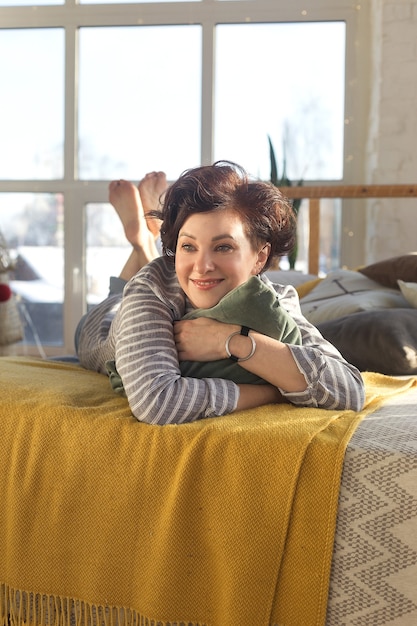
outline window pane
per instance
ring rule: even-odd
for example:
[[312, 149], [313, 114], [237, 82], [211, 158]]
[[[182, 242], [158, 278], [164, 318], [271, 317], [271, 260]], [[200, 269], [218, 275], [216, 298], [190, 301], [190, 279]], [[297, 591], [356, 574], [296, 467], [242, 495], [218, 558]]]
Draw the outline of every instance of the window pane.
[[80, 31], [79, 145], [79, 170], [81, 179], [105, 179], [124, 178], [137, 180], [150, 170], [164, 170], [169, 179], [175, 179], [185, 169], [200, 162], [201, 76], [201, 26], [162, 26], [158, 27], [84, 28]]
[[293, 180], [306, 179], [341, 179], [343, 173], [345, 39], [345, 24], [341, 22], [301, 23], [218, 25], [216, 31], [215, 159], [231, 159], [246, 167], [253, 175], [268, 180], [270, 176], [268, 134], [271, 138], [278, 162], [279, 176], [282, 172], [285, 145], [288, 177]]
[[25, 342], [30, 344], [47, 345], [63, 345], [62, 312], [64, 276], [63, 267], [63, 197], [59, 194], [0, 193], [0, 229], [8, 245], [15, 266], [10, 282], [12, 290], [16, 294], [25, 330]]
[[0, 99], [0, 135], [1, 139], [0, 162], [0, 179], [26, 179], [63, 178], [64, 104], [64, 31], [60, 29], [0, 29], [0, 79], [2, 97]]
[[131, 247], [127, 242], [121, 222], [111, 204], [88, 203], [86, 207], [86, 243], [87, 301], [89, 307], [105, 299], [108, 293], [110, 276], [118, 276], [131, 251]]

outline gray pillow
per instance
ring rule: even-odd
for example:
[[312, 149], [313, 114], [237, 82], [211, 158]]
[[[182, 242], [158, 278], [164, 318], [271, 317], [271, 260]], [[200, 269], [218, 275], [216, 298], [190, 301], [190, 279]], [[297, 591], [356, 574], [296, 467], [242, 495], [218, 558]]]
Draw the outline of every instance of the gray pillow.
[[362, 311], [318, 324], [317, 327], [325, 338], [329, 341], [339, 350], [346, 360], [362, 371], [371, 371], [389, 375], [412, 375], [417, 374], [417, 310], [410, 308], [394, 308], [390, 309]]
[[[185, 315], [183, 319], [194, 319], [200, 317], [207, 317], [222, 322], [246, 326], [263, 334], [286, 343], [301, 344], [301, 333], [295, 321], [280, 305], [276, 292], [258, 277], [253, 275], [246, 283], [239, 286], [224, 296], [218, 304], [209, 309], [196, 309]], [[230, 379], [237, 383], [260, 384], [265, 383], [264, 380], [242, 368], [239, 364], [228, 359], [224, 359], [210, 362], [186, 361], [180, 362], [181, 375], [198, 378], [215, 377]]]

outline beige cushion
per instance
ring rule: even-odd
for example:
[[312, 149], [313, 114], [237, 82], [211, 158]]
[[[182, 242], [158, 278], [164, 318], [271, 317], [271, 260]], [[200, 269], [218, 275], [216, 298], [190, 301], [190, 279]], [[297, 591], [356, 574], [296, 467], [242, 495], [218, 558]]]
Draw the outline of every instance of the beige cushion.
[[417, 283], [413, 282], [406, 282], [398, 279], [398, 284], [400, 288], [402, 294], [410, 305], [415, 308], [417, 308]]

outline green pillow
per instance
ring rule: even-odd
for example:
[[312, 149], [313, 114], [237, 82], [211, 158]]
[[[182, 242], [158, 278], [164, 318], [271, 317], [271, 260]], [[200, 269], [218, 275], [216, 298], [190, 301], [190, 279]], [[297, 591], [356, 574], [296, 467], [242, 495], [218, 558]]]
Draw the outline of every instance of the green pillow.
[[[194, 319], [200, 317], [207, 317], [222, 322], [244, 326], [285, 343], [301, 344], [301, 333], [293, 318], [280, 305], [276, 292], [258, 277], [253, 275], [246, 283], [239, 286], [224, 296], [218, 304], [209, 309], [196, 309], [185, 315], [182, 319]], [[206, 362], [192, 361], [181, 361], [180, 368], [182, 375], [197, 378], [211, 378], [215, 377], [229, 379], [242, 384], [264, 384], [264, 380], [242, 368], [239, 364], [228, 359]]]
[[[182, 319], [194, 319], [200, 317], [207, 317], [222, 322], [244, 326], [285, 343], [301, 344], [301, 333], [295, 321], [280, 305], [276, 292], [258, 277], [253, 275], [246, 283], [239, 286], [224, 296], [218, 304], [209, 309], [196, 309], [185, 315]], [[241, 384], [266, 384], [263, 379], [242, 368], [239, 364], [227, 358], [215, 361], [204, 362], [196, 361], [180, 361], [181, 376], [199, 378], [221, 378], [228, 379]], [[108, 361], [106, 365], [113, 390], [119, 394], [124, 394], [123, 384], [113, 361]]]

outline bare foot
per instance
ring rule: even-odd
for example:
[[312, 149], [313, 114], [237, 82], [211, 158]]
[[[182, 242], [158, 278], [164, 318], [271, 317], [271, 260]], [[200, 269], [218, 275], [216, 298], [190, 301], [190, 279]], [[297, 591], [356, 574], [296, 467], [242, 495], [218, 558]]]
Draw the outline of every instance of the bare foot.
[[158, 210], [162, 207], [163, 196], [168, 187], [165, 173], [161, 171], [147, 173], [143, 179], [139, 182], [138, 187], [146, 221], [149, 230], [155, 238], [159, 235], [160, 229], [161, 221], [153, 217], [147, 216], [148, 211]]
[[145, 244], [149, 235], [145, 218], [142, 204], [138, 189], [133, 183], [125, 180], [112, 181], [109, 185], [109, 200], [115, 209], [122, 223], [127, 240], [136, 248], [141, 247]]

